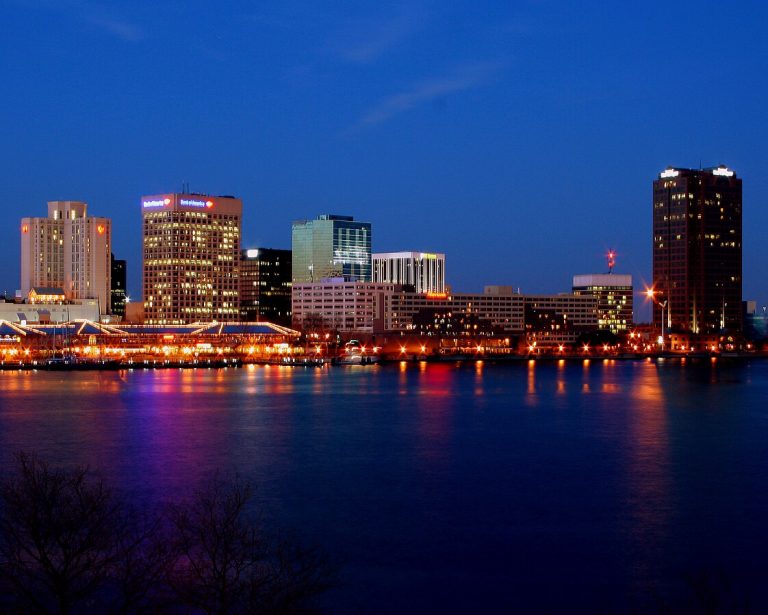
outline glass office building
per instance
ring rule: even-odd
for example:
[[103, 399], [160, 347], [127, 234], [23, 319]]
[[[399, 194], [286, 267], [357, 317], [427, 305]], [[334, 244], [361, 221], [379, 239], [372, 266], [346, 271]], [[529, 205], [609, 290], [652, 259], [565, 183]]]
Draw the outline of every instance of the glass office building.
[[296, 221], [292, 226], [292, 282], [297, 283], [317, 282], [329, 278], [342, 278], [346, 281], [359, 282], [368, 282], [372, 280], [371, 252], [371, 223], [355, 221], [352, 216], [320, 215], [317, 219]]

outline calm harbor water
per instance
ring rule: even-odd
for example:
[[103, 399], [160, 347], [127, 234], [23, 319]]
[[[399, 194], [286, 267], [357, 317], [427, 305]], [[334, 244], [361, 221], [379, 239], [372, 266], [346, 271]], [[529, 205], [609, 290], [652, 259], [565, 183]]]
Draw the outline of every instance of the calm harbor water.
[[252, 366], [244, 369], [58, 373], [0, 372], [0, 460], [6, 469], [15, 450], [34, 450], [53, 462], [90, 464], [137, 498], [154, 501], [186, 493], [218, 469], [238, 471], [258, 485], [258, 498], [268, 518], [294, 531], [303, 541], [319, 545], [342, 564], [342, 586], [323, 598], [328, 612], [589, 611], [625, 612], [631, 607], [643, 609], [687, 592], [686, 578], [701, 573], [720, 574], [763, 610], [768, 603], [768, 454], [768, 362], [697, 364], [597, 361], [581, 363], [459, 364], [407, 364], [356, 368], [313, 369]]

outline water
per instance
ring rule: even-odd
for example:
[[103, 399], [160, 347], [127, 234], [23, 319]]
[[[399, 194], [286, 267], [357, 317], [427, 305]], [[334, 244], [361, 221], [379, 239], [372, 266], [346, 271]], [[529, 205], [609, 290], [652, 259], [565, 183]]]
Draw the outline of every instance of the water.
[[644, 608], [687, 591], [686, 577], [701, 572], [722, 574], [742, 594], [765, 607], [768, 500], [768, 362], [700, 364], [595, 361], [574, 363], [393, 365], [362, 368], [298, 369], [275, 367], [211, 370], [54, 373], [0, 372], [0, 460], [6, 468], [13, 450], [35, 450], [51, 461], [89, 464], [142, 502], [186, 493], [217, 469], [236, 470], [258, 484], [258, 499], [269, 520], [292, 529], [303, 541], [319, 545], [341, 563], [343, 585], [323, 598], [328, 612], [590, 611], [624, 612], [630, 607]]

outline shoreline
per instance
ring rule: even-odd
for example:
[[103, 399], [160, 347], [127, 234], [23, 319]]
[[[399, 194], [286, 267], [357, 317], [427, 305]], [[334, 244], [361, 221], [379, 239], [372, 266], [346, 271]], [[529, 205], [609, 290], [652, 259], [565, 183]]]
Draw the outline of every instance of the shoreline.
[[291, 361], [223, 359], [184, 361], [166, 360], [146, 360], [138, 362], [79, 362], [50, 364], [39, 361], [0, 362], [0, 371], [113, 371], [136, 370], [191, 369], [203, 368], [210, 369], [240, 368], [250, 365], [295, 367], [300, 368], [333, 366], [334, 367], [370, 367], [376, 365], [408, 364], [473, 363], [515, 364], [532, 362], [541, 363], [582, 363], [586, 361], [657, 362], [693, 363], [742, 362], [768, 359], [768, 353], [683, 354], [675, 353], [658, 353], [646, 355], [630, 353], [613, 355], [588, 355], [566, 354], [561, 356], [553, 355], [540, 355], [452, 356], [448, 355], [434, 356], [382, 357], [378, 360], [367, 363], [354, 365], [337, 363], [330, 358], [308, 358]]

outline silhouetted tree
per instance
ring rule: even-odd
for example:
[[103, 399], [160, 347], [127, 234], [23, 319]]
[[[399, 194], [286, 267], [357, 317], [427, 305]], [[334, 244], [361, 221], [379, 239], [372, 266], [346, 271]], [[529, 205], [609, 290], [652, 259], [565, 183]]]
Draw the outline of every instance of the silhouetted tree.
[[304, 550], [267, 532], [247, 514], [253, 499], [253, 488], [238, 478], [226, 482], [218, 476], [187, 501], [148, 512], [136, 509], [127, 500], [110, 490], [99, 476], [82, 467], [56, 469], [33, 455], [18, 453], [14, 472], [0, 482], [0, 613], [90, 614], [95, 613], [197, 612], [222, 614], [310, 612], [311, 599], [331, 585], [335, 574], [318, 551]]
[[172, 506], [170, 515], [173, 546], [177, 554], [176, 563], [169, 576], [169, 582], [180, 603], [209, 614], [256, 613], [295, 613], [311, 611], [310, 599], [330, 587], [335, 576], [334, 571], [317, 551], [301, 549], [266, 532], [247, 512], [253, 498], [253, 488], [238, 477], [226, 482], [217, 475], [205, 489], [196, 492], [190, 502]]
[[163, 567], [160, 561], [150, 562], [148, 556], [160, 553], [151, 546], [157, 534], [158, 522], [153, 522], [132, 510], [105, 485], [104, 481], [84, 468], [56, 469], [33, 455], [18, 453], [15, 458], [17, 472], [0, 483], [0, 571], [7, 608], [20, 612], [56, 613], [87, 612], [112, 613], [131, 612], [146, 604], [150, 590], [148, 570], [154, 569], [156, 578]]

